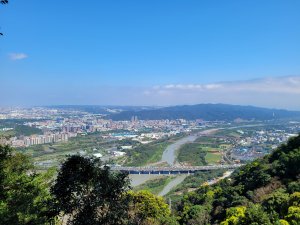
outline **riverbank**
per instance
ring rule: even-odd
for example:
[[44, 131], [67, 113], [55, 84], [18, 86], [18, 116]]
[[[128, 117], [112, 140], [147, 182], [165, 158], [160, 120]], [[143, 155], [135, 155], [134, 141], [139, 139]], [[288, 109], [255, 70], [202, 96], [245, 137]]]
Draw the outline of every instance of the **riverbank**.
[[[208, 135], [213, 133], [217, 131], [219, 129], [208, 129], [210, 130], [205, 130], [197, 133], [195, 134], [188, 134], [190, 135], [184, 137], [177, 140], [173, 143], [167, 146], [163, 152], [162, 157], [160, 161], [153, 164], [157, 164], [173, 166], [177, 164], [177, 158], [179, 149], [185, 144], [194, 142], [199, 136], [204, 135]], [[140, 185], [146, 182], [159, 178], [159, 175], [144, 175], [140, 174], [142, 175], [130, 175], [131, 183], [132, 186], [135, 187]], [[159, 194], [159, 195], [163, 196], [165, 195], [171, 190], [182, 182], [183, 182], [187, 175], [177, 175], [174, 180], [173, 178], [170, 182], [169, 181], [163, 189]]]
[[178, 140], [174, 143], [168, 146], [167, 147], [163, 153], [161, 162], [167, 162], [169, 166], [173, 166], [177, 164], [177, 158], [179, 149], [185, 144], [194, 142], [199, 136], [206, 135], [210, 135], [218, 131], [218, 129], [207, 129], [209, 130], [204, 130], [199, 132], [195, 134], [192, 134]]
[[165, 185], [167, 186], [164, 186], [163, 190], [157, 195], [161, 196], [164, 196], [168, 194], [173, 188], [177, 186], [184, 181], [187, 176], [190, 176], [186, 174], [184, 175], [179, 175], [177, 176], [172, 180]]

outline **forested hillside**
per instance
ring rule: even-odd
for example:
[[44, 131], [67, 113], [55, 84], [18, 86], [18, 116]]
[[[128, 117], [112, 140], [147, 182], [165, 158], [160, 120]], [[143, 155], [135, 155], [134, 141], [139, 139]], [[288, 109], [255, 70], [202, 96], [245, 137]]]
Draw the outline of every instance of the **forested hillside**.
[[246, 120], [264, 120], [279, 119], [296, 117], [300, 117], [300, 112], [274, 109], [270, 109], [250, 106], [245, 106], [222, 104], [198, 104], [196, 105], [187, 105], [166, 107], [157, 109], [153, 109], [136, 111], [125, 111], [118, 113], [109, 115], [108, 117], [114, 120], [130, 120], [132, 116], [136, 116], [140, 119], [145, 120], [175, 119], [185, 119], [190, 120], [201, 119], [211, 121], [215, 121], [219, 120], [226, 121], [232, 121], [238, 118]]
[[203, 224], [240, 225], [269, 225], [273, 224], [292, 225], [296, 225], [300, 224], [300, 136], [288, 140], [287, 144], [281, 146], [271, 154], [261, 159], [258, 159], [246, 165], [234, 172], [232, 176], [212, 186], [203, 186], [196, 191], [188, 194], [183, 197], [181, 202], [177, 207], [177, 212], [180, 224]]
[[92, 225], [99, 224], [114, 225], [118, 224], [123, 225], [210, 225], [218, 224], [225, 225], [300, 225], [300, 135], [289, 140], [287, 144], [282, 145], [271, 154], [256, 160], [242, 167], [233, 173], [231, 177], [227, 178], [212, 186], [202, 186], [195, 191], [184, 195], [177, 205], [173, 205], [172, 212], [163, 197], [158, 197], [146, 191], [132, 192], [129, 184], [127, 174], [111, 172], [108, 167], [102, 166], [101, 162], [96, 159], [74, 155], [67, 158], [60, 168], [57, 176], [53, 176], [53, 170], [43, 174], [38, 174], [28, 157], [20, 153], [16, 153], [8, 146], [0, 146], [0, 224], [77, 224]]

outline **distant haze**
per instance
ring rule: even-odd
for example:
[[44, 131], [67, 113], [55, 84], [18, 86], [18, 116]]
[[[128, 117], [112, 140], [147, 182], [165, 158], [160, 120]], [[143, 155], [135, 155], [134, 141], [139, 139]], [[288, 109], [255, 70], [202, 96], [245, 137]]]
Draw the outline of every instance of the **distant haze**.
[[74, 86], [70, 89], [59, 85], [49, 90], [43, 85], [34, 89], [27, 88], [26, 86], [21, 86], [12, 88], [13, 85], [5, 86], [0, 89], [0, 102], [1, 106], [18, 106], [51, 105], [147, 105], [162, 105], [160, 106], [191, 104], [210, 103], [219, 103], [258, 106], [272, 108], [278, 108], [296, 110], [300, 110], [300, 76], [288, 76], [284, 77], [268, 78], [244, 81], [226, 82], [221, 82], [205, 84], [176, 84], [176, 83], [152, 86], [153, 87], [113, 86], [104, 86], [91, 83], [92, 84], [81, 86]]

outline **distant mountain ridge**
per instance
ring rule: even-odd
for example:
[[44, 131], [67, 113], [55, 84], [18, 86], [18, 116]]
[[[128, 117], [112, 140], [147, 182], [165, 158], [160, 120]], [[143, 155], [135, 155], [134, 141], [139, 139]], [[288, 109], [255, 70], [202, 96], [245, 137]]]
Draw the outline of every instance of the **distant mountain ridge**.
[[270, 120], [274, 119], [295, 118], [300, 118], [300, 111], [291, 111], [280, 109], [272, 109], [250, 106], [233, 105], [223, 104], [198, 104], [196, 105], [190, 105], [174, 106], [155, 109], [151, 109], [136, 111], [123, 111], [119, 113], [109, 115], [106, 117], [115, 120], [130, 120], [133, 116], [137, 116], [138, 119], [145, 120], [173, 119], [185, 119], [190, 120], [201, 119], [209, 121], [232, 121], [236, 119], [251, 120]]

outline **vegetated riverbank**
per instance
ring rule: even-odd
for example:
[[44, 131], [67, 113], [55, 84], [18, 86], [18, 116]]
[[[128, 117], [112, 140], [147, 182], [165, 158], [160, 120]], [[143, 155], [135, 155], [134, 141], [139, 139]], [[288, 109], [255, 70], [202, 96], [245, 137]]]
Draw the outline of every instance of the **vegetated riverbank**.
[[218, 133], [214, 133], [214, 135], [206, 135], [200, 136], [193, 142], [184, 144], [179, 150], [178, 158], [178, 162], [183, 165], [195, 166], [199, 166], [211, 164], [217, 164], [221, 163], [222, 157], [226, 149], [231, 146], [224, 140], [222, 136], [218, 136]]
[[157, 141], [147, 144], [143, 145], [141, 144], [134, 148], [127, 151], [126, 154], [127, 152], [126, 160], [124, 164], [126, 166], [143, 166], [147, 164], [154, 163], [159, 161], [163, 152], [167, 146], [171, 143], [169, 139], [165, 139]]
[[164, 186], [160, 193], [157, 195], [161, 196], [164, 196], [169, 193], [172, 189], [184, 181], [188, 175], [186, 174], [181, 174], [183, 175], [178, 175]]
[[186, 164], [193, 166], [200, 166], [207, 165], [207, 163], [205, 159], [205, 157], [207, 153], [199, 144], [200, 143], [186, 143], [179, 149], [178, 160], [178, 162]]
[[192, 143], [197, 140], [197, 139], [203, 135], [210, 135], [216, 132], [219, 129], [208, 129], [192, 134], [180, 139], [171, 145], [169, 145], [163, 153], [162, 157], [162, 161], [168, 162], [167, 163], [171, 166], [177, 164], [177, 158], [180, 153], [180, 148], [186, 144], [191, 143]]
[[144, 183], [134, 187], [134, 190], [138, 191], [141, 190], [147, 190], [156, 195], [160, 195], [158, 194], [161, 193], [167, 185], [175, 179], [176, 179], [176, 176], [169, 176], [163, 175], [161, 176], [156, 176], [156, 177], [149, 180]]
[[179, 201], [181, 195], [190, 191], [198, 188], [202, 185], [211, 180], [218, 177], [222, 177], [226, 171], [225, 169], [217, 169], [219, 170], [205, 171], [200, 171], [192, 175], [188, 176], [180, 183], [172, 188], [166, 195], [166, 197], [170, 198], [175, 202]]
[[[171, 190], [182, 182], [184, 181], [187, 176], [185, 175], [177, 175], [171, 182], [168, 176], [161, 177], [159, 182], [154, 180], [153, 175], [135, 175], [136, 176], [131, 176], [132, 182], [132, 186], [135, 186], [143, 184], [143, 188], [147, 189], [151, 191], [154, 187], [158, 189], [158, 185], [161, 190], [162, 191], [158, 194], [164, 196], [165, 195]], [[203, 131], [196, 133], [198, 134], [189, 134], [189, 135], [176, 140], [176, 141], [171, 144], [167, 146], [163, 152], [162, 157], [160, 163], [164, 163], [166, 162], [171, 166], [176, 164], [177, 158], [179, 151], [180, 148], [184, 145], [188, 143], [192, 143], [194, 141], [198, 138], [198, 135], [208, 135], [213, 133], [217, 130], [215, 129], [211, 129]]]
[[[157, 190], [162, 191], [167, 183], [171, 181], [169, 176], [165, 175], [164, 176], [154, 175], [149, 175], [141, 174], [139, 175], [130, 175], [131, 183], [132, 187], [137, 187], [138, 189], [141, 187], [145, 189], [150, 190], [153, 194]], [[176, 137], [174, 143], [174, 139], [168, 141], [160, 144], [166, 144], [164, 149], [161, 152], [160, 158], [157, 162], [151, 163], [157, 165], [162, 164], [160, 165], [165, 165], [167, 161], [174, 162], [177, 156], [177, 151], [182, 145], [188, 141], [196, 139], [196, 136], [192, 135], [189, 135], [184, 137], [181, 136], [180, 138]], [[137, 162], [144, 162], [149, 161], [144, 157], [145, 153], [148, 155], [156, 149], [150, 148], [147, 152], [147, 148], [143, 148], [146, 152], [139, 152], [139, 154], [134, 152], [135, 149], [132, 149], [132, 151], [135, 156], [129, 165], [134, 165], [135, 167]], [[176, 175], [171, 177], [175, 177], [176, 181], [172, 183], [168, 187], [164, 192], [166, 194], [166, 190], [170, 190], [183, 181], [176, 179]], [[143, 145], [147, 147], [149, 145]], [[143, 156], [140, 155], [143, 154]], [[127, 165], [129, 164], [124, 164]]]
[[164, 153], [168, 147], [168, 146], [172, 145], [176, 143], [186, 136], [186, 134], [179, 134], [172, 137], [166, 138], [159, 140], [146, 144], [140, 144], [133, 148], [126, 151], [126, 158], [123, 165], [126, 166], [143, 166], [151, 164], [163, 164], [162, 162], [162, 158]]
[[174, 143], [168, 146], [165, 150], [162, 155], [162, 157], [161, 161], [164, 161], [168, 163], [168, 165], [172, 166], [176, 163], [178, 151], [182, 145], [183, 145], [189, 142], [193, 142], [198, 137], [195, 135], [190, 135], [188, 136], [187, 136], [178, 140]]

